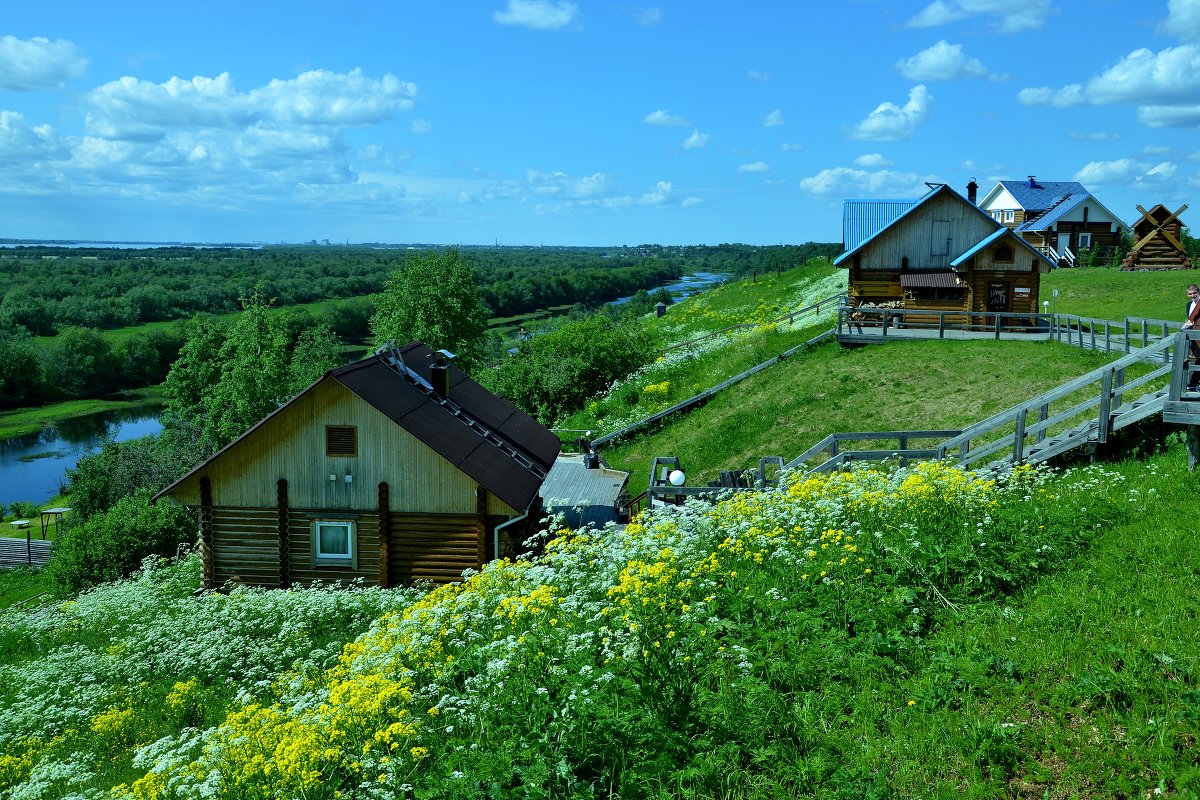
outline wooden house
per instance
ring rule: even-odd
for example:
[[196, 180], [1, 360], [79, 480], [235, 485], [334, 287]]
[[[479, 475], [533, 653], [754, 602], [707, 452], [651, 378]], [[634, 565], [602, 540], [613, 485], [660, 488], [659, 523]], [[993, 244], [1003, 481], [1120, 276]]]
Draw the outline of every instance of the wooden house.
[[1172, 214], [1162, 203], [1147, 211], [1140, 205], [1136, 206], [1142, 217], [1134, 224], [1133, 245], [1122, 261], [1121, 269], [1128, 271], [1142, 271], [1176, 269], [1193, 269], [1194, 265], [1182, 242], [1183, 225], [1179, 215], [1189, 207], [1185, 204]]
[[[943, 183], [918, 200], [848, 201], [844, 217], [845, 251], [833, 263], [849, 270], [849, 294], [855, 306], [877, 306], [945, 311], [1038, 313], [1040, 275], [1052, 266], [1043, 254], [1006, 226]], [[905, 314], [905, 322], [923, 321], [916, 315]], [[951, 321], [965, 322], [965, 316]]]
[[1074, 266], [1080, 251], [1095, 250], [1109, 252], [1118, 245], [1122, 234], [1129, 231], [1129, 227], [1078, 182], [1038, 181], [1034, 175], [1023, 181], [999, 181], [983, 198], [978, 205], [998, 222], [1014, 230], [1060, 266]]
[[385, 348], [368, 358], [333, 370], [158, 495], [198, 508], [204, 587], [216, 589], [229, 583], [273, 587], [313, 582], [359, 579], [385, 587], [427, 580], [442, 582], [457, 580], [465, 568], [481, 568], [523, 516], [538, 509], [540, 488], [560, 451], [558, 437], [506, 400], [491, 393], [418, 341], [402, 346]]

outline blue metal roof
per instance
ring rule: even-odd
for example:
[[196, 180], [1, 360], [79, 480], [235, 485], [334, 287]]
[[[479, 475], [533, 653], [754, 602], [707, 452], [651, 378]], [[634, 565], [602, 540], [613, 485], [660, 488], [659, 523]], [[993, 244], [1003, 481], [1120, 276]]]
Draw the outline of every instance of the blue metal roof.
[[1033, 181], [1033, 186], [1027, 181], [1000, 181], [1000, 185], [1010, 193], [1022, 208], [1028, 212], [1045, 210], [1065, 195], [1077, 193], [1087, 194], [1088, 190], [1081, 184], [1077, 182], [1069, 182]]
[[1073, 193], [1046, 213], [1025, 222], [1015, 229], [1020, 232], [1045, 230], [1054, 224], [1065, 215], [1091, 197], [1090, 193], [1085, 191], [1080, 193]]
[[844, 201], [843, 228], [843, 246], [845, 253], [853, 250], [860, 244], [890, 224], [920, 201], [905, 199], [849, 199]]

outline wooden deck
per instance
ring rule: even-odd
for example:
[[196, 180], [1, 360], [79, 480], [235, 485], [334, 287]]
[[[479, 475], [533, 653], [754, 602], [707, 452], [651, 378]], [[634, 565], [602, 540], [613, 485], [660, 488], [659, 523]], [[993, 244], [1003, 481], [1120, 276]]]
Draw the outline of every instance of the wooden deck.
[[48, 562], [51, 556], [53, 548], [53, 541], [29, 538], [23, 539], [8, 537], [0, 537], [0, 568], [27, 567], [40, 568]]

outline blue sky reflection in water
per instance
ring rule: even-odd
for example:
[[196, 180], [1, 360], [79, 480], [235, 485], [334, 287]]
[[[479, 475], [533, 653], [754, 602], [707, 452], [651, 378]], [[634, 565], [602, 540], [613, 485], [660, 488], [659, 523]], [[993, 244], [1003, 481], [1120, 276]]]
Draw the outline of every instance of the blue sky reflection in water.
[[73, 467], [83, 455], [99, 447], [103, 437], [108, 436], [118, 441], [124, 441], [159, 432], [161, 428], [157, 415], [142, 410], [135, 412], [109, 412], [65, 421], [36, 433], [0, 441], [0, 504], [7, 506], [17, 501], [42, 503], [57, 495], [69, 468]]

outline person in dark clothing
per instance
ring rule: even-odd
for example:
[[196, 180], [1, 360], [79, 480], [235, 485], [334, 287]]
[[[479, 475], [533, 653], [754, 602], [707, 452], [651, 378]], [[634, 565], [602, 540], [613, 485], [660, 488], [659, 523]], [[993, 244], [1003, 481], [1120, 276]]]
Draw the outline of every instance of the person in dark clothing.
[[[1188, 330], [1195, 329], [1200, 322], [1200, 286], [1194, 283], [1187, 286], [1188, 302], [1186, 308], [1186, 320], [1181, 326], [1181, 330]], [[1200, 341], [1192, 341], [1189, 345], [1189, 355], [1187, 361], [1186, 386], [1188, 392], [1200, 391], [1200, 372], [1192, 372], [1200, 367]]]

